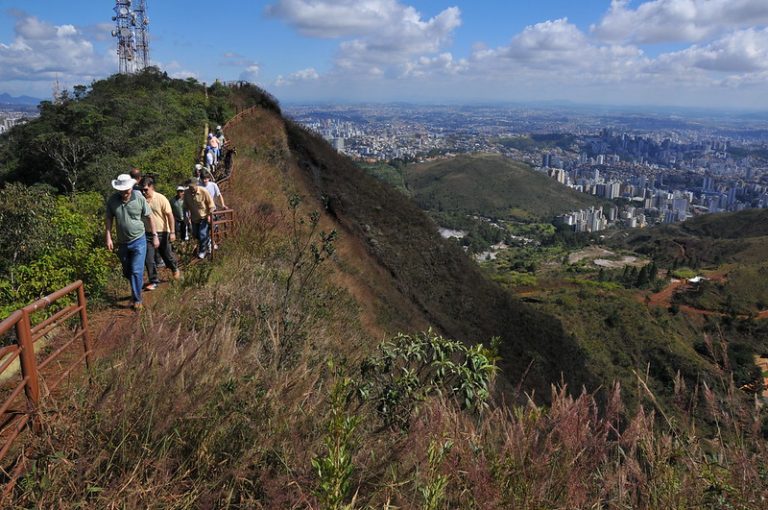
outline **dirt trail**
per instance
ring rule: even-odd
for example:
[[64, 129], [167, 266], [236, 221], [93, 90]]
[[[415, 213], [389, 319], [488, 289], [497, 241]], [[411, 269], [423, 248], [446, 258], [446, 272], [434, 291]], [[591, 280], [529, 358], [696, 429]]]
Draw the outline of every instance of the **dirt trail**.
[[[676, 293], [690, 290], [691, 285], [686, 279], [672, 281], [663, 289], [656, 293], [648, 295], [638, 294], [638, 300], [642, 301], [650, 306], [668, 308], [672, 305], [672, 299]], [[678, 306], [679, 310], [690, 315], [713, 316], [722, 317], [728, 314], [718, 311], [698, 308], [688, 305], [682, 304]], [[724, 281], [727, 276], [723, 273], [713, 273], [705, 277], [711, 281]], [[768, 310], [762, 310], [754, 317], [761, 320], [768, 318]], [[742, 315], [738, 317], [745, 319], [749, 316]]]

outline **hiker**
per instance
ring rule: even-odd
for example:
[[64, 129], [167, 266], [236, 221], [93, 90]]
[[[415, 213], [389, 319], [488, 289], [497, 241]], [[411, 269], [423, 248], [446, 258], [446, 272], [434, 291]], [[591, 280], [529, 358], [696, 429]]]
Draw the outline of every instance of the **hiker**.
[[106, 203], [105, 230], [105, 238], [107, 250], [113, 251], [114, 247], [111, 231], [113, 220], [116, 224], [118, 255], [121, 262], [123, 274], [130, 282], [134, 310], [142, 309], [142, 289], [144, 265], [147, 251], [147, 239], [144, 232], [150, 232], [151, 245], [155, 248], [159, 247], [159, 241], [150, 206], [140, 192], [133, 189], [137, 181], [127, 174], [121, 174], [112, 182], [112, 186], [117, 192], [110, 196]]
[[139, 181], [140, 182], [142, 178], [142, 172], [140, 169], [133, 167], [129, 172], [130, 177], [135, 180], [136, 183], [133, 188], [137, 191], [140, 191]]
[[215, 135], [218, 140], [220, 145], [220, 149], [222, 149], [225, 147], [226, 141], [221, 125], [217, 125], [216, 128]]
[[193, 176], [194, 177], [200, 180], [204, 168], [202, 164], [198, 163], [194, 165]]
[[192, 231], [194, 236], [198, 241], [198, 258], [202, 259], [206, 257], [208, 248], [210, 243], [210, 232], [211, 216], [215, 208], [215, 205], [212, 197], [204, 187], [198, 185], [198, 180], [194, 178], [188, 180], [186, 189], [184, 193], [184, 206], [189, 215], [192, 225]]
[[200, 180], [200, 185], [204, 187], [209, 193], [214, 200], [217, 209], [226, 209], [226, 206], [224, 202], [223, 196], [218, 185], [212, 180], [212, 175], [208, 170], [204, 171]]
[[232, 161], [233, 157], [237, 152], [235, 147], [227, 145], [226, 147], [225, 155], [223, 160], [224, 172], [224, 177], [228, 177], [231, 173], [232, 169]]
[[206, 147], [205, 154], [205, 166], [208, 171], [211, 172], [214, 170], [215, 166], [215, 161], [213, 152], [210, 148]]
[[208, 145], [213, 152], [214, 160], [214, 165], [218, 163], [218, 159], [220, 158], [220, 140], [212, 133], [208, 133]]
[[189, 239], [188, 234], [186, 213], [185, 213], [183, 200], [184, 198], [184, 192], [186, 188], [183, 186], [178, 186], [176, 189], [176, 196], [170, 201], [176, 227], [176, 238], [182, 241], [186, 241]]
[[[177, 261], [173, 251], [171, 242], [175, 240], [176, 224], [170, 202], [165, 196], [155, 191], [155, 181], [153, 177], [145, 176], [140, 183], [141, 190], [152, 211], [153, 221], [159, 241], [157, 252], [167, 268], [171, 270], [174, 280], [181, 279]], [[150, 291], [157, 289], [159, 282], [158, 267], [155, 248], [151, 242], [150, 232], [148, 230], [147, 235], [148, 239], [145, 263], [148, 276], [148, 282], [144, 289]]]

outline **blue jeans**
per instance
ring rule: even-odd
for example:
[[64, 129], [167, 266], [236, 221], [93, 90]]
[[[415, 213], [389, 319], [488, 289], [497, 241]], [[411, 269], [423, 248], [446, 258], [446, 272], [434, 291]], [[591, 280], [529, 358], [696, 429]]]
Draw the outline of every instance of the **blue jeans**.
[[198, 250], [198, 255], [207, 252], [210, 242], [210, 226], [207, 219], [204, 219], [199, 222], [193, 222], [192, 225], [193, 235], [199, 241]]
[[144, 265], [145, 261], [147, 245], [146, 237], [143, 235], [138, 238], [127, 243], [120, 243], [118, 246], [118, 255], [122, 265], [123, 276], [130, 280], [133, 302], [138, 303], [142, 302], [141, 294], [143, 282]]

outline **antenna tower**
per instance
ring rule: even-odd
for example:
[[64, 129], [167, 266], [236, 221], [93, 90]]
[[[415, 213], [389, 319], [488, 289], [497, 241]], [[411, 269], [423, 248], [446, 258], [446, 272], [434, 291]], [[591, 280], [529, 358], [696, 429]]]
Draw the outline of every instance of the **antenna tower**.
[[117, 38], [117, 51], [119, 59], [119, 74], [131, 74], [144, 69], [149, 65], [149, 40], [148, 29], [149, 19], [147, 15], [146, 0], [138, 0], [134, 9], [134, 0], [116, 0], [114, 10], [115, 14], [111, 19], [117, 24], [111, 34]]
[[147, 4], [146, 0], [139, 0], [138, 7], [135, 9], [137, 38], [136, 42], [137, 54], [137, 65], [139, 69], [144, 69], [150, 65], [149, 50], [149, 31], [148, 33], [149, 18], [147, 12]]

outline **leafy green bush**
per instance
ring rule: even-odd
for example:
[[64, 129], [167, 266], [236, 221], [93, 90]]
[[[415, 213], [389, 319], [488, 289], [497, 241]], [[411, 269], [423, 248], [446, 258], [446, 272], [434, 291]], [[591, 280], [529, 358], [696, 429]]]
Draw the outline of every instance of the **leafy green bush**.
[[698, 274], [691, 269], [686, 267], [681, 267], [683, 268], [678, 268], [674, 270], [669, 273], [674, 277], [680, 279], [688, 279], [693, 278]]
[[464, 409], [479, 411], [485, 408], [490, 395], [490, 386], [497, 369], [497, 339], [493, 340], [490, 350], [481, 344], [469, 346], [461, 342], [443, 338], [431, 330], [414, 335], [399, 334], [390, 341], [382, 343], [379, 347], [380, 354], [366, 359], [361, 366], [362, 383], [358, 389], [358, 394], [365, 400], [373, 402], [380, 417], [386, 425], [407, 428], [411, 417], [417, 409], [420, 402], [435, 394], [443, 394], [455, 397]]
[[[108, 273], [115, 261], [101, 244], [103, 198], [97, 193], [87, 193], [66, 197], [55, 198], [46, 193], [40, 193], [20, 185], [10, 185], [0, 192], [6, 206], [17, 210], [17, 214], [0, 214], [0, 225], [19, 223], [30, 227], [25, 231], [11, 228], [14, 245], [27, 247], [21, 257], [9, 257], [9, 252], [3, 254], [0, 263], [2, 278], [0, 282], [0, 316], [4, 317], [13, 311], [77, 280], [83, 280], [88, 295], [99, 296], [105, 289]], [[38, 199], [37, 203], [30, 202], [30, 198]]]

